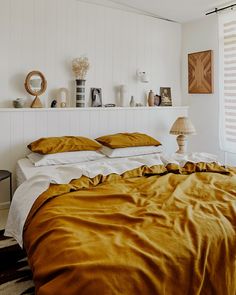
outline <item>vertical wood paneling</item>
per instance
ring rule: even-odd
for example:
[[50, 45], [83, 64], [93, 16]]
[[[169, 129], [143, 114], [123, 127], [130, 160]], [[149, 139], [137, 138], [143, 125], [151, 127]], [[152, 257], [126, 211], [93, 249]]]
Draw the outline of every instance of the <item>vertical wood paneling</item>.
[[36, 128], [35, 133], [35, 139], [40, 138], [46, 135], [47, 137], [48, 135], [48, 123], [47, 119], [48, 113], [46, 112], [36, 112], [35, 114], [34, 112]]
[[[90, 87], [101, 87], [103, 91], [103, 103], [109, 103], [116, 102], [117, 95], [116, 90], [117, 86], [125, 83], [128, 87], [126, 105], [129, 104], [130, 96], [134, 95], [136, 101], [144, 103], [144, 95], [151, 89], [158, 93], [160, 86], [172, 86], [174, 105], [180, 105], [180, 63], [181, 29], [179, 24], [170, 23], [153, 18], [73, 0], [0, 0], [0, 31], [1, 35], [0, 78], [0, 107], [11, 107], [13, 98], [22, 97], [28, 97], [24, 89], [24, 78], [31, 69], [38, 69], [45, 73], [48, 83], [48, 89], [42, 99], [46, 107], [56, 97], [57, 88], [68, 87], [72, 98], [72, 107], [74, 102], [74, 88], [71, 82], [74, 78], [71, 69], [71, 59], [84, 54], [89, 57], [91, 64], [86, 83], [87, 106], [89, 103]], [[135, 75], [137, 68], [148, 72], [150, 77], [150, 83], [146, 84], [138, 82]]]
[[[8, 110], [0, 109], [0, 133], [1, 137], [0, 144], [0, 169], [8, 169], [14, 172], [15, 167], [17, 160], [26, 156], [27, 150], [27, 144], [41, 137], [54, 136], [74, 135], [87, 136], [91, 138], [95, 138], [106, 134], [120, 132], [145, 132], [161, 140], [167, 151], [175, 151], [175, 137], [168, 134], [171, 125], [176, 118], [181, 115], [187, 115], [187, 108], [180, 108], [126, 108], [116, 109], [96, 108], [49, 110]], [[0, 185], [0, 204], [9, 201], [8, 187], [7, 184]]]

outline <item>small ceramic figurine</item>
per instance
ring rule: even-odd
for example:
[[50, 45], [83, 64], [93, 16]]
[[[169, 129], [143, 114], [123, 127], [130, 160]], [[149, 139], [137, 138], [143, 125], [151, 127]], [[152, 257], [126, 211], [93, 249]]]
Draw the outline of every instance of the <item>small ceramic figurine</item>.
[[51, 108], [56, 108], [57, 106], [57, 101], [55, 100], [54, 99], [51, 103]]

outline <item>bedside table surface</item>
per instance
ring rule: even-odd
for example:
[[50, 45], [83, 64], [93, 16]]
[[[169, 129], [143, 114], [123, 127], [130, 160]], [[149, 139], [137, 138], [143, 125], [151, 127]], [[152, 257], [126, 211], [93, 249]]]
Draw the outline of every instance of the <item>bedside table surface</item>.
[[11, 176], [11, 172], [10, 172], [6, 170], [0, 170], [0, 181], [1, 181]]

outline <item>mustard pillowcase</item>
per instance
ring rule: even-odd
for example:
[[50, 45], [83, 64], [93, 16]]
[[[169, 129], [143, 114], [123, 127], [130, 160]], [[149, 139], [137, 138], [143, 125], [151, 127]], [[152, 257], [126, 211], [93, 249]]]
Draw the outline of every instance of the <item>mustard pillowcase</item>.
[[97, 141], [103, 145], [114, 149], [115, 148], [124, 148], [128, 147], [145, 146], [157, 146], [161, 145], [161, 143], [152, 137], [148, 135], [135, 132], [137, 133], [119, 133], [111, 135], [103, 136], [96, 139], [96, 141]]
[[54, 137], [42, 138], [35, 141], [29, 144], [28, 147], [32, 152], [35, 152], [41, 154], [50, 154], [66, 152], [75, 151], [96, 150], [100, 149], [101, 145], [97, 142], [88, 138], [79, 136], [78, 137], [74, 136], [65, 136], [61, 137]]

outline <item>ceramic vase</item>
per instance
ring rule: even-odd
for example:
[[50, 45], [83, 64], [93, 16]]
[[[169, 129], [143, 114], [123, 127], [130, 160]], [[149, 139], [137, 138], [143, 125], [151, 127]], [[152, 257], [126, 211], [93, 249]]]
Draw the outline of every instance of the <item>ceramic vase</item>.
[[120, 88], [120, 107], [124, 107], [125, 105], [125, 96], [127, 92], [127, 86], [125, 85], [121, 85]]
[[85, 107], [85, 84], [86, 80], [78, 79], [76, 79], [76, 107]]
[[148, 105], [150, 106], [154, 106], [154, 101], [155, 95], [153, 91], [151, 89], [148, 96]]
[[135, 107], [135, 103], [134, 96], [131, 96], [130, 105], [130, 107]]

